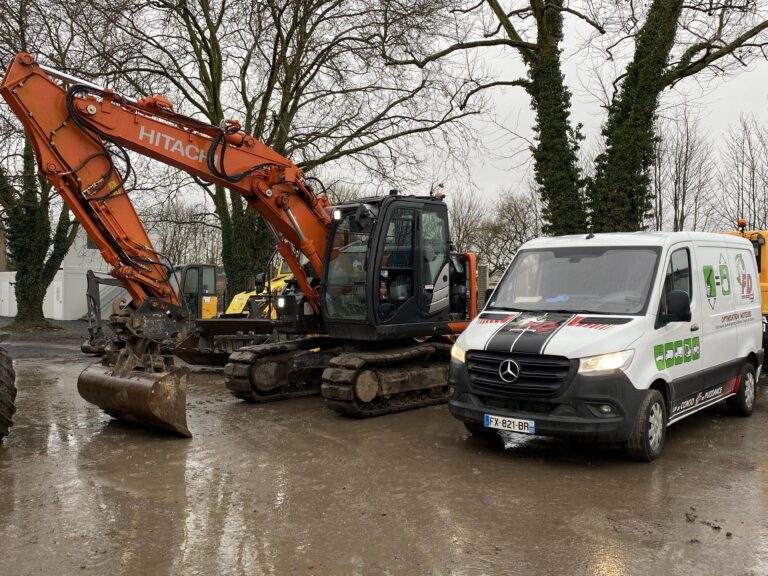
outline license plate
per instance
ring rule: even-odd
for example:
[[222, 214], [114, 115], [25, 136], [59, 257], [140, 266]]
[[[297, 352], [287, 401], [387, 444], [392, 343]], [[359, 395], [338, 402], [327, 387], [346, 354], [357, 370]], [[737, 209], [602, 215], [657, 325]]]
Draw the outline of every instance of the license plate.
[[535, 434], [535, 422], [532, 420], [525, 420], [485, 414], [484, 417], [484, 425], [485, 427], [521, 433], [528, 434]]

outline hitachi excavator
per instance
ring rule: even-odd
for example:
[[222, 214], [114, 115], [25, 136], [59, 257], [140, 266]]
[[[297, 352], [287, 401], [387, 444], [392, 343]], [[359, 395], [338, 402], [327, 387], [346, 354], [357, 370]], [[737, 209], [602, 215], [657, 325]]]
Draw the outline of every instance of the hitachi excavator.
[[[188, 306], [171, 263], [153, 248], [130, 200], [130, 150], [237, 193], [269, 224], [275, 234], [278, 250], [290, 267], [295, 279], [278, 301], [280, 330], [300, 337], [283, 342], [248, 346], [233, 354], [225, 370], [228, 387], [237, 397], [256, 402], [321, 392], [330, 408], [352, 416], [369, 416], [445, 402], [451, 337], [462, 331], [476, 314], [475, 256], [451, 252], [446, 203], [438, 196], [405, 196], [396, 192], [332, 208], [319, 181], [305, 175], [294, 163], [242, 131], [239, 123], [229, 119], [217, 127], [176, 112], [169, 101], [159, 96], [133, 99], [39, 64], [27, 53], [16, 54], [0, 86], [0, 93], [20, 120], [36, 152], [39, 169], [70, 208], [131, 298], [129, 305], [109, 318], [123, 345], [110, 365], [90, 366], [77, 379], [80, 396], [115, 417], [192, 436], [185, 421], [187, 370], [172, 366], [171, 351], [183, 347], [192, 330]], [[303, 266], [293, 250], [307, 258]]]

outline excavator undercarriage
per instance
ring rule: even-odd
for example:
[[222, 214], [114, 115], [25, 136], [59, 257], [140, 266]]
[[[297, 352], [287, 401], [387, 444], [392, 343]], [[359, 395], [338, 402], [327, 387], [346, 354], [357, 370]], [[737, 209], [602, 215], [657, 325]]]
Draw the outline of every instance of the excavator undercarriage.
[[320, 393], [329, 408], [340, 414], [355, 417], [371, 417], [447, 402], [447, 371], [451, 343], [445, 339], [423, 342], [410, 341], [379, 343], [351, 343], [327, 337], [310, 337], [281, 343], [246, 347], [231, 355], [225, 370], [226, 386], [235, 397], [251, 402], [266, 402]]

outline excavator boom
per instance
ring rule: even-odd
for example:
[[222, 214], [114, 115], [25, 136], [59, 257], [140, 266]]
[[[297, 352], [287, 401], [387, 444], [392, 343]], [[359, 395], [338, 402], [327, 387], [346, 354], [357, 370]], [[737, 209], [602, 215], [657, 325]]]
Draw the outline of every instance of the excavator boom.
[[[286, 252], [292, 245], [304, 253], [318, 277], [322, 272], [322, 258], [329, 221], [325, 195], [318, 196], [305, 184], [302, 172], [292, 162], [241, 131], [234, 121], [217, 127], [177, 113], [168, 101], [158, 96], [135, 100], [38, 64], [28, 53], [16, 54], [0, 85], [0, 93], [23, 125], [36, 154], [39, 170], [51, 183], [111, 267], [110, 273], [126, 288], [131, 300], [126, 308], [113, 314], [110, 321], [126, 345], [111, 358], [112, 366], [91, 366], [80, 375], [77, 388], [83, 397], [117, 418], [168, 429], [189, 437], [185, 414], [187, 370], [173, 367], [170, 352], [188, 336], [192, 323], [171, 263], [155, 250], [130, 198], [130, 150], [178, 168], [206, 182], [236, 191], [270, 224]], [[318, 296], [295, 257], [293, 273], [315, 311], [319, 310]], [[122, 171], [118, 167], [115, 158], [122, 158]]]
[[170, 263], [154, 249], [130, 201], [130, 150], [191, 174], [202, 184], [215, 187], [221, 202], [226, 202], [225, 189], [242, 197], [269, 224], [277, 239], [277, 249], [295, 277], [278, 300], [280, 330], [302, 338], [243, 347], [231, 354], [224, 371], [228, 389], [238, 398], [259, 403], [321, 392], [330, 408], [350, 416], [369, 417], [447, 401], [447, 369], [452, 337], [463, 330], [476, 315], [476, 267], [474, 254], [456, 254], [451, 247], [447, 207], [441, 194], [408, 197], [393, 190], [388, 197], [371, 197], [332, 208], [324, 193], [316, 194], [297, 165], [242, 131], [238, 122], [230, 120], [215, 126], [176, 112], [169, 101], [159, 96], [134, 100], [37, 64], [30, 55], [21, 53], [14, 58], [0, 86], [0, 93], [18, 116], [35, 149], [39, 167], [71, 209], [131, 297], [129, 306], [112, 314], [111, 323], [124, 343], [110, 367], [89, 367], [78, 380], [81, 395], [116, 417], [164, 427], [189, 436], [183, 416], [186, 373], [171, 366], [169, 355], [190, 334], [190, 317]]

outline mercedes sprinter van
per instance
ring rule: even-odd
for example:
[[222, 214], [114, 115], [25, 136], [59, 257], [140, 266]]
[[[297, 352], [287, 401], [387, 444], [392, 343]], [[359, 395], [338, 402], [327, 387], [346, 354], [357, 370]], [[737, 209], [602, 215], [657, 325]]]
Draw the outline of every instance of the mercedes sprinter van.
[[522, 245], [482, 312], [460, 336], [452, 349], [449, 379], [449, 409], [475, 435], [495, 435], [498, 430], [624, 444], [632, 458], [648, 462], [661, 455], [668, 425], [724, 399], [731, 413], [747, 417], [754, 410], [756, 385], [763, 359], [760, 285], [752, 244], [746, 239], [718, 234], [678, 232], [674, 233], [627, 233], [541, 238]]

